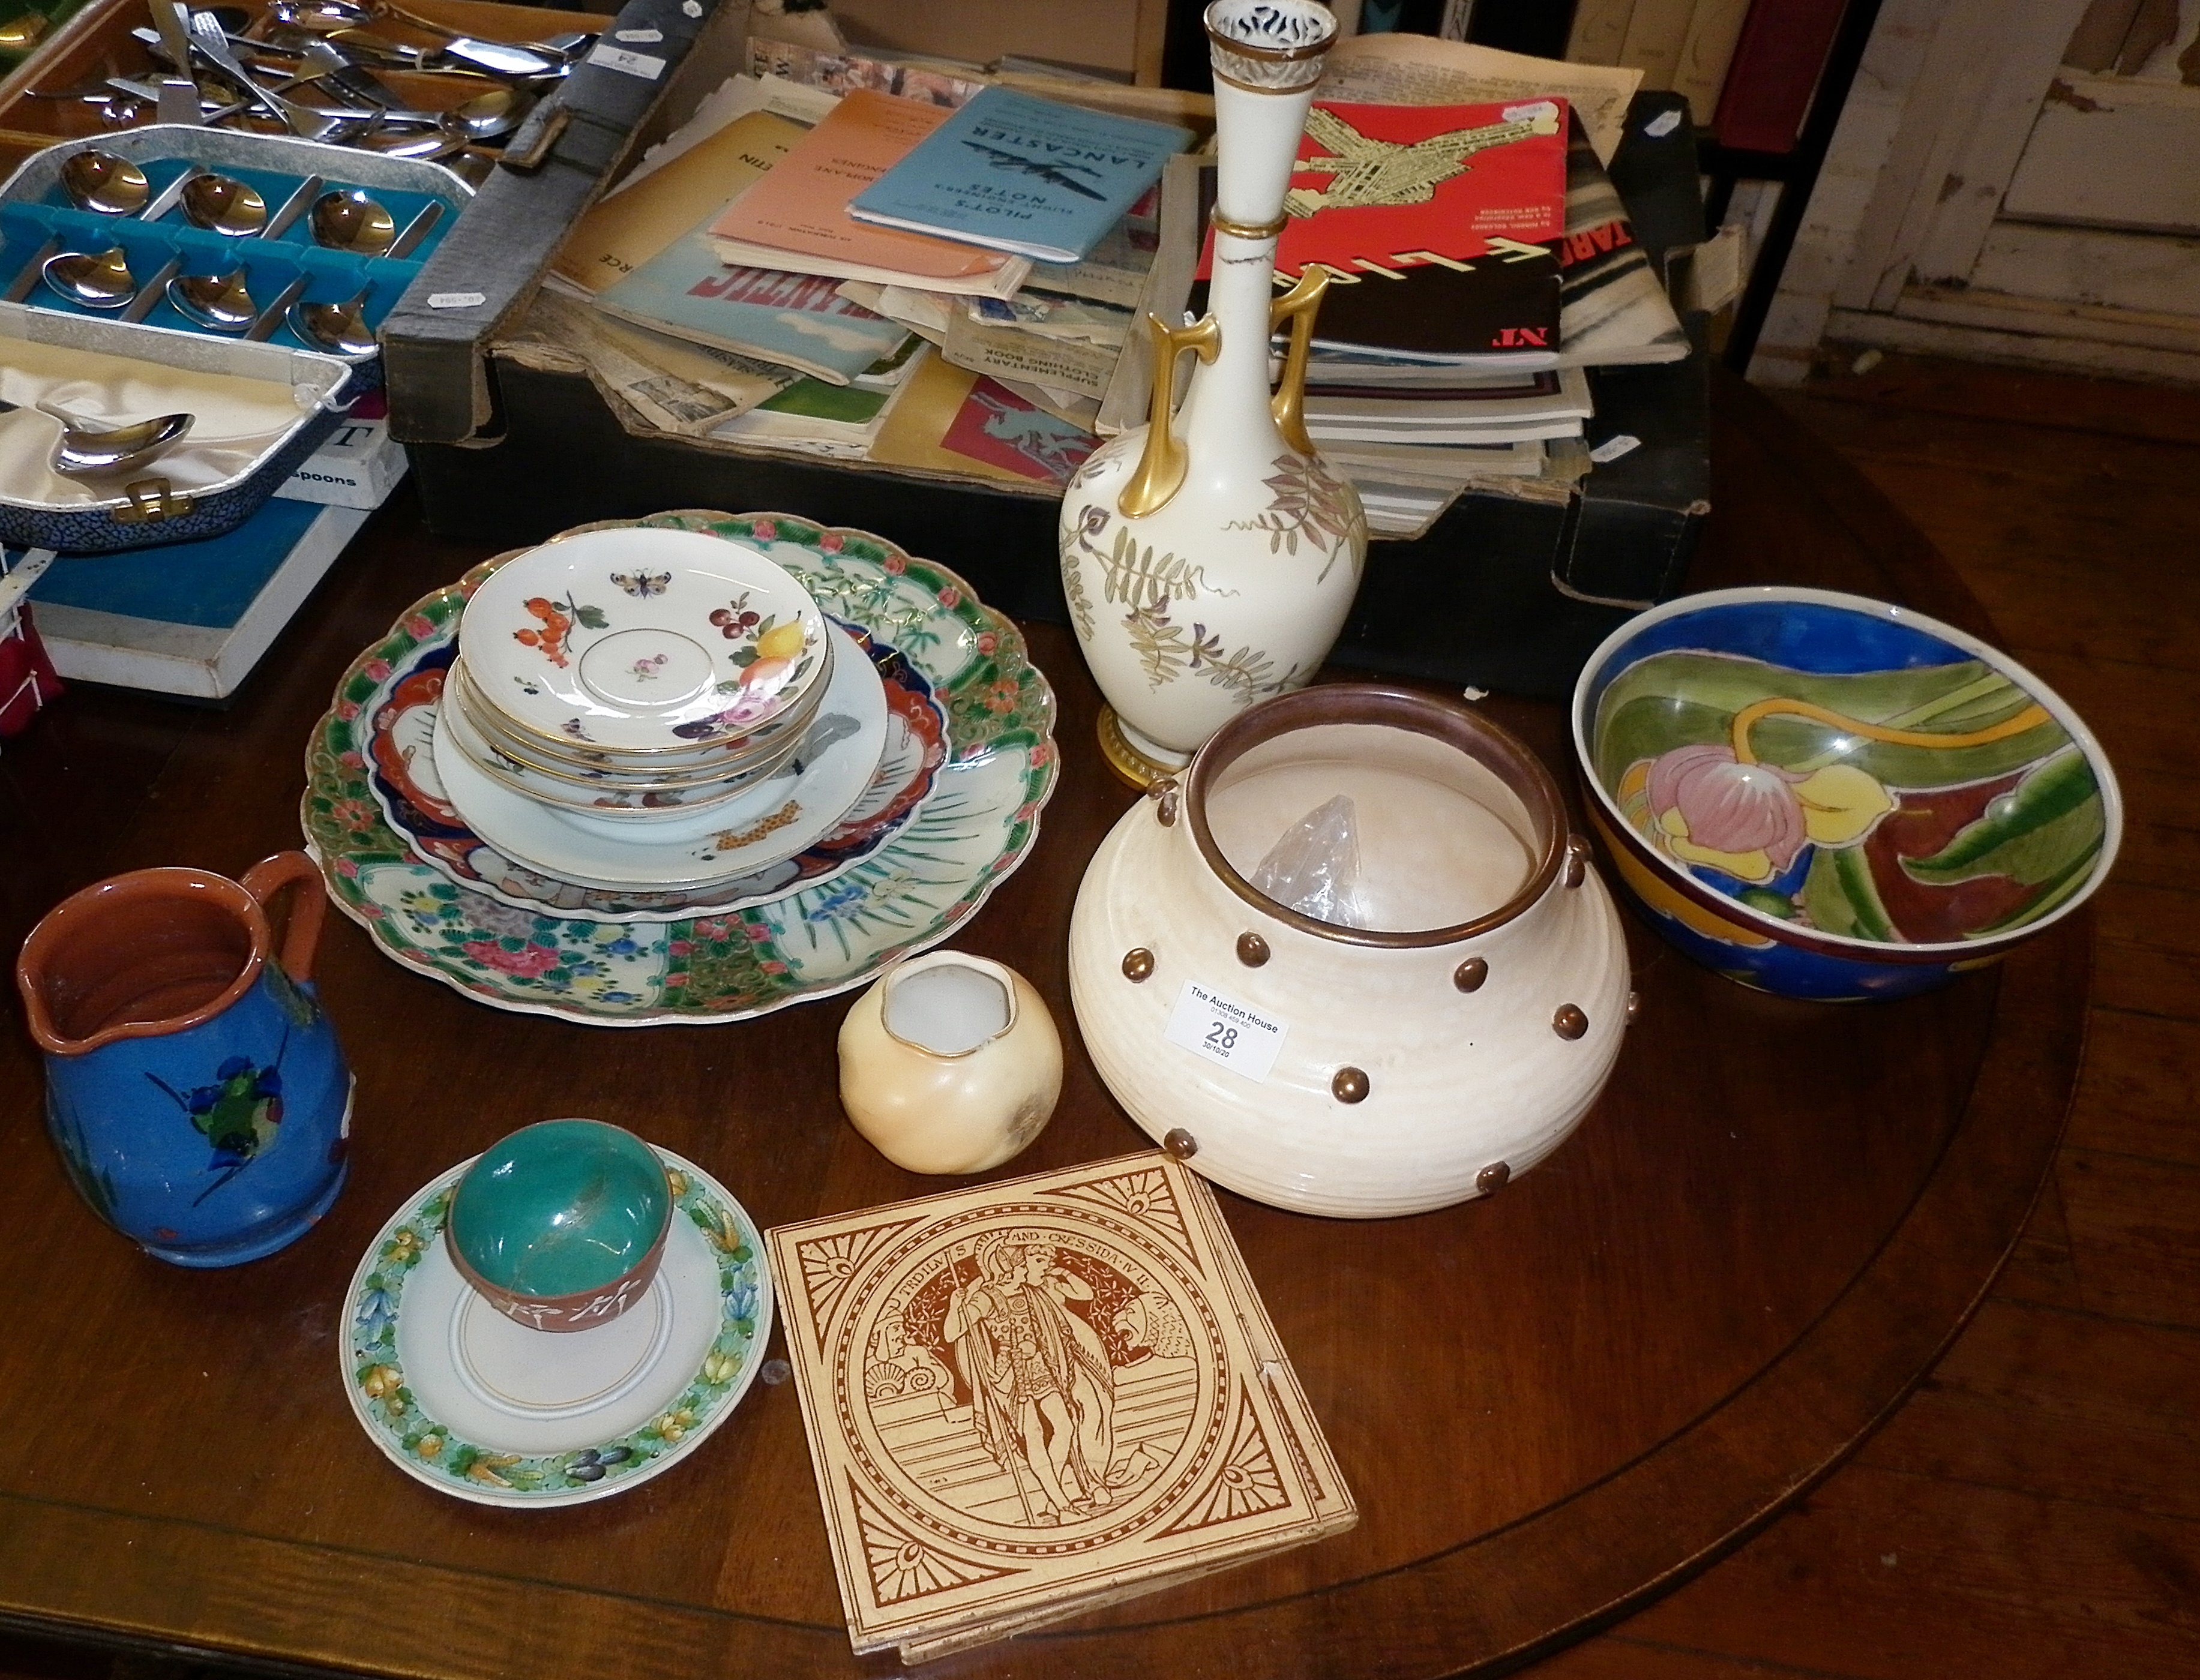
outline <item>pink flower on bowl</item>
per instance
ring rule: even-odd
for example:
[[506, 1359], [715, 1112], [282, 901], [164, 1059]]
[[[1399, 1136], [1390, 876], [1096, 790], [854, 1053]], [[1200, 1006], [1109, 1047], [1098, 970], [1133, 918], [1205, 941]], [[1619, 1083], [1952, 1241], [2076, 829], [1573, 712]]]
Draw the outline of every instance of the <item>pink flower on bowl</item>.
[[752, 526], [752, 534], [756, 540], [768, 541], [776, 540], [777, 530], [775, 521], [760, 519], [754, 522]]
[[890, 554], [881, 562], [882, 569], [890, 575], [898, 576], [905, 572], [907, 562], [904, 556], [898, 554]]
[[844, 545], [844, 540], [838, 532], [826, 531], [818, 537], [818, 546], [822, 552], [833, 553], [840, 552]]
[[960, 591], [951, 586], [942, 588], [938, 593], [937, 599], [943, 607], [952, 609], [959, 604], [961, 599]]

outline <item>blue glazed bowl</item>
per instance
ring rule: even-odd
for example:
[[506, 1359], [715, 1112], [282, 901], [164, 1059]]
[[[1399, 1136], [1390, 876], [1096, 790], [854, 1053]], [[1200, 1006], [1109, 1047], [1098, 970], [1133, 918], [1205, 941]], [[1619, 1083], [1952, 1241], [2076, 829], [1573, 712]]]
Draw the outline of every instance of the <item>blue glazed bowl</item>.
[[471, 1163], [454, 1191], [447, 1227], [452, 1261], [467, 1283], [505, 1314], [539, 1330], [583, 1331], [617, 1316], [645, 1293], [660, 1263], [674, 1200], [664, 1164], [649, 1144], [622, 1128], [590, 1119], [561, 1119], [528, 1126], [499, 1141]]
[[2016, 944], [2073, 913], [2108, 875], [2121, 839], [2121, 794], [2098, 743], [2073, 711], [2032, 673], [1970, 635], [1909, 610], [1852, 595], [1774, 585], [1688, 595], [1637, 616], [1606, 640], [1584, 666], [1573, 697], [1573, 737], [1594, 824], [1624, 883], [1653, 927], [1688, 956], [1742, 983], [1785, 996], [1838, 1002], [1912, 995], [1998, 959]]

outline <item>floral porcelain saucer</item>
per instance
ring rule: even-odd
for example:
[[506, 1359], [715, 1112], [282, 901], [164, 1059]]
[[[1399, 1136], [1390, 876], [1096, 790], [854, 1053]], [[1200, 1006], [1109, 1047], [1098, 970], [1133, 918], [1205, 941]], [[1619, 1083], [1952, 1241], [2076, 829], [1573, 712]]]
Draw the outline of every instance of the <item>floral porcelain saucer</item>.
[[757, 1229], [741, 1206], [706, 1173], [662, 1149], [676, 1206], [660, 1268], [647, 1297], [602, 1326], [567, 1335], [535, 1331], [498, 1314], [462, 1281], [446, 1252], [443, 1228], [453, 1190], [470, 1162], [452, 1167], [410, 1198], [372, 1243], [352, 1279], [341, 1350], [345, 1384], [355, 1416], [380, 1449], [413, 1478], [460, 1499], [500, 1506], [559, 1506], [605, 1498], [657, 1475], [695, 1449], [732, 1412], [758, 1372], [772, 1320], [771, 1288]]
[[679, 529], [626, 527], [584, 529], [525, 552], [483, 585], [462, 640], [466, 663], [483, 695], [519, 729], [565, 748], [596, 747], [624, 753], [687, 752], [703, 742], [751, 734], [796, 705], [831, 664], [824, 619], [799, 580], [765, 557], [761, 544], [723, 541]]
[[881, 679], [886, 711], [883, 749], [870, 781], [837, 825], [805, 852], [734, 879], [693, 889], [613, 889], [578, 885], [537, 869], [494, 848], [469, 827], [451, 803], [435, 770], [433, 740], [444, 708], [443, 691], [455, 651], [448, 627], [395, 664], [366, 706], [368, 785], [383, 820], [413, 855], [460, 887], [485, 893], [512, 907], [618, 918], [717, 916], [767, 902], [803, 884], [826, 884], [884, 844], [917, 811], [932, 789], [945, 757], [948, 722], [927, 682], [890, 646], [857, 629], [848, 633]]
[[301, 822], [338, 908], [361, 923], [393, 958], [492, 1006], [603, 1025], [700, 1024], [742, 1019], [863, 985], [892, 958], [938, 944], [1028, 855], [1056, 774], [1052, 694], [1011, 623], [977, 602], [959, 577], [864, 532], [823, 528], [787, 516], [680, 512], [656, 516], [652, 526], [715, 533], [765, 547], [836, 618], [890, 644], [926, 683], [948, 723], [944, 761], [905, 824], [854, 865], [823, 881], [799, 881], [739, 913], [588, 910], [578, 901], [513, 904], [447, 877], [384, 818], [371, 785], [374, 705], [396, 671], [427, 646], [447, 646], [469, 596], [500, 561], [421, 600], [351, 667], [309, 742]]
[[454, 719], [439, 709], [432, 748], [435, 771], [460, 820], [494, 847], [551, 875], [579, 884], [615, 889], [702, 887], [755, 873], [805, 850], [837, 827], [871, 780], [885, 747], [886, 714], [882, 685], [869, 660], [851, 643], [844, 643], [833, 678], [807, 738], [822, 747], [792, 776], [771, 780], [735, 798], [723, 813], [716, 805], [649, 822], [627, 817], [589, 821], [548, 806], [501, 785], [474, 762], [451, 734]]

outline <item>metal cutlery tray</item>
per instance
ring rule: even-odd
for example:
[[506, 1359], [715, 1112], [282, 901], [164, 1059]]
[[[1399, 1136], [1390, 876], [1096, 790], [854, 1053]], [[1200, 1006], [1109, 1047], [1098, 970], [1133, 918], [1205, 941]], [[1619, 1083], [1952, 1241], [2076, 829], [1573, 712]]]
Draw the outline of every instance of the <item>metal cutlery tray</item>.
[[[473, 196], [473, 188], [447, 167], [418, 160], [393, 158], [302, 139], [178, 125], [155, 126], [57, 143], [35, 154], [0, 185], [0, 290], [7, 289], [54, 239], [61, 251], [98, 252], [120, 245], [140, 284], [177, 258], [184, 274], [222, 274], [243, 266], [250, 296], [264, 306], [302, 274], [305, 303], [340, 302], [370, 287], [362, 313], [370, 329], [386, 318]], [[418, 248], [403, 258], [366, 257], [315, 246], [304, 214], [276, 238], [237, 237], [192, 226], [177, 208], [155, 224], [76, 208], [63, 188], [60, 173], [68, 157], [88, 149], [106, 152], [139, 167], [155, 195], [194, 164], [241, 181], [261, 195], [271, 218], [307, 178], [319, 175], [327, 189], [362, 188], [389, 212], [401, 232], [432, 201], [443, 205], [442, 218]], [[20, 302], [39, 311], [112, 321], [113, 313], [84, 307], [34, 278]], [[164, 297], [144, 319], [144, 325], [214, 338], [225, 337], [180, 314]], [[283, 347], [331, 354], [299, 338], [285, 320], [270, 341]], [[356, 359], [369, 385], [379, 381], [378, 354]]]
[[109, 355], [178, 371], [237, 376], [290, 386], [298, 416], [243, 469], [211, 484], [180, 490], [162, 472], [158, 460], [112, 484], [97, 483], [93, 500], [57, 505], [0, 495], [0, 545], [97, 553], [220, 536], [241, 524], [268, 499], [341, 424], [361, 387], [357, 370], [336, 356], [269, 342], [252, 342], [0, 301], [0, 370], [22, 363], [16, 345], [39, 344]]

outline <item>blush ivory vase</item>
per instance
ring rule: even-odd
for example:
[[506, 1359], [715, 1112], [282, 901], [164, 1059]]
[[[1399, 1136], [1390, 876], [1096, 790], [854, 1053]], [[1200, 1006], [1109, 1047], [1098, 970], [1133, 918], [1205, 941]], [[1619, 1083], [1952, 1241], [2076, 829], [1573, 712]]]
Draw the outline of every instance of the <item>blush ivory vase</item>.
[[[1312, 97], [1337, 27], [1331, 12], [1311, 0], [1215, 0], [1204, 15], [1214, 73], [1219, 166], [1209, 314], [1193, 325], [1172, 325], [1148, 316], [1155, 366], [1150, 420], [1089, 456], [1065, 492], [1059, 532], [1064, 588], [1080, 646], [1106, 700], [1099, 730], [1109, 764], [1137, 786], [1180, 770], [1210, 734], [1250, 704], [1304, 686], [1324, 660], [1345, 622], [1366, 560], [1366, 524], [1357, 491], [1319, 460], [1305, 430], [1302, 396], [1314, 313], [1330, 276], [1315, 265], [1282, 298], [1273, 297], [1284, 197]], [[1291, 335], [1278, 387], [1271, 391], [1269, 337], [1288, 321]], [[1194, 356], [1189, 393], [1175, 403], [1185, 352]]]

